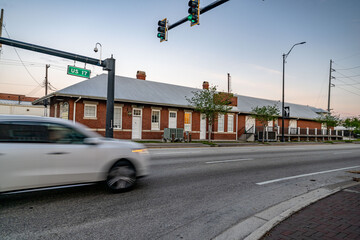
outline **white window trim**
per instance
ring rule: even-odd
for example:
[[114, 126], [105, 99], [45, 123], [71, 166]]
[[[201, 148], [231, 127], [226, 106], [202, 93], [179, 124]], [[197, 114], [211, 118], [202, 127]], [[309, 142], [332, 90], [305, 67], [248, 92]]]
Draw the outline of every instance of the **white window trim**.
[[[188, 132], [192, 131], [192, 112], [188, 111], [187, 110], [184, 114], [184, 131], [190, 131]], [[190, 114], [190, 122], [189, 124], [185, 124], [185, 115], [186, 113]], [[190, 130], [187, 130], [188, 129]]]
[[[84, 119], [97, 119], [97, 104], [95, 104], [85, 103], [84, 106]], [[86, 116], [86, 110], [85, 112], [86, 107], [95, 107], [95, 116]]]
[[[161, 111], [156, 109], [152, 109], [151, 116], [151, 130], [160, 130], [160, 123], [161, 115]], [[152, 118], [154, 112], [158, 112], [159, 116], [158, 122], [157, 125], [159, 125], [155, 127], [155, 122], [153, 125]]]
[[[234, 131], [234, 115], [230, 114], [232, 115], [228, 115], [228, 120], [227, 118], [228, 122], [227, 120], [227, 132], [235, 132]], [[232, 119], [232, 123], [231, 124], [229, 120]], [[231, 125], [231, 131], [229, 129]]]
[[[224, 125], [225, 115], [223, 114], [219, 114], [218, 117], [218, 132], [224, 132], [224, 127], [225, 123]], [[222, 120], [223, 121], [220, 121], [220, 117]]]
[[[120, 109], [120, 124], [119, 125], [121, 126], [118, 127], [114, 127], [114, 129], [122, 129], [122, 125], [123, 119], [122, 120], [123, 110], [121, 106], [114, 106], [114, 113], [116, 108], [119, 109]], [[115, 122], [114, 125], [115, 126]], [[115, 115], [114, 116], [115, 118]]]

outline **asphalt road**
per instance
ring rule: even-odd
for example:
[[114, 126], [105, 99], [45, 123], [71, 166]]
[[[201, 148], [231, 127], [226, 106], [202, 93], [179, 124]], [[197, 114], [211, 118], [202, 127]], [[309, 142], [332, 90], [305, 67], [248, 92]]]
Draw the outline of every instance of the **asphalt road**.
[[360, 145], [356, 144], [337, 145], [310, 145], [219, 148], [169, 149], [151, 149], [152, 158], [151, 175], [139, 181], [136, 190], [121, 194], [109, 194], [99, 185], [0, 196], [0, 239], [211, 239], [240, 221], [275, 204], [323, 186], [349, 180], [354, 176], [348, 170], [360, 170]]

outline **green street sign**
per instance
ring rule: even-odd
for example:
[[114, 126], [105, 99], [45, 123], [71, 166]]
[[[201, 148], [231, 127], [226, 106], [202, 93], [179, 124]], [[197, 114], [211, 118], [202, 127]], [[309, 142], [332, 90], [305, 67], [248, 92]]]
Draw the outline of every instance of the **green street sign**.
[[68, 67], [67, 74], [77, 76], [79, 77], [90, 78], [90, 75], [91, 71], [89, 70], [80, 68], [73, 66], [68, 65]]

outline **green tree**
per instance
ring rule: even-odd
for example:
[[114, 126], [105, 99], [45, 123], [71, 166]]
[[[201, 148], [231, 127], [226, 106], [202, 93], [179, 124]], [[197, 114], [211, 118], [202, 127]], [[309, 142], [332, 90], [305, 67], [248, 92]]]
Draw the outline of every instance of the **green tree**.
[[190, 98], [186, 97], [186, 99], [193, 108], [197, 111], [205, 115], [209, 125], [208, 140], [211, 141], [211, 133], [212, 127], [216, 118], [219, 114], [225, 114], [233, 108], [229, 104], [231, 103], [231, 99], [233, 96], [233, 94], [227, 93], [220, 93], [216, 91], [216, 87], [214, 86], [208, 89], [204, 89], [192, 92], [193, 96]]
[[316, 120], [321, 123], [326, 125], [327, 130], [328, 130], [333, 127], [339, 126], [341, 124], [341, 120], [340, 120], [339, 116], [335, 116], [330, 114], [326, 114], [317, 118]]
[[347, 127], [350, 133], [350, 139], [352, 135], [352, 132], [354, 132], [358, 133], [360, 130], [360, 119], [359, 119], [355, 117], [351, 118], [347, 118], [342, 122], [342, 126]]
[[264, 142], [265, 134], [265, 129], [268, 125], [268, 121], [272, 121], [278, 117], [280, 113], [276, 105], [272, 106], [268, 105], [269, 106], [264, 106], [260, 107], [258, 106], [254, 108], [252, 108], [252, 117], [257, 119], [261, 124], [263, 128], [263, 131], [262, 142]]

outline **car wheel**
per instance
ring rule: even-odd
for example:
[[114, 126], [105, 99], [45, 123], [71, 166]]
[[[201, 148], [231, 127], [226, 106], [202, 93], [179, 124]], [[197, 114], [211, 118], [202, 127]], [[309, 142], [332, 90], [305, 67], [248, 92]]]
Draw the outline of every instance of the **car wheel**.
[[111, 168], [109, 172], [106, 180], [106, 184], [108, 188], [110, 191], [115, 193], [127, 191], [134, 187], [134, 186], [136, 182], [136, 171], [134, 167], [130, 162], [124, 161], [119, 161]]

